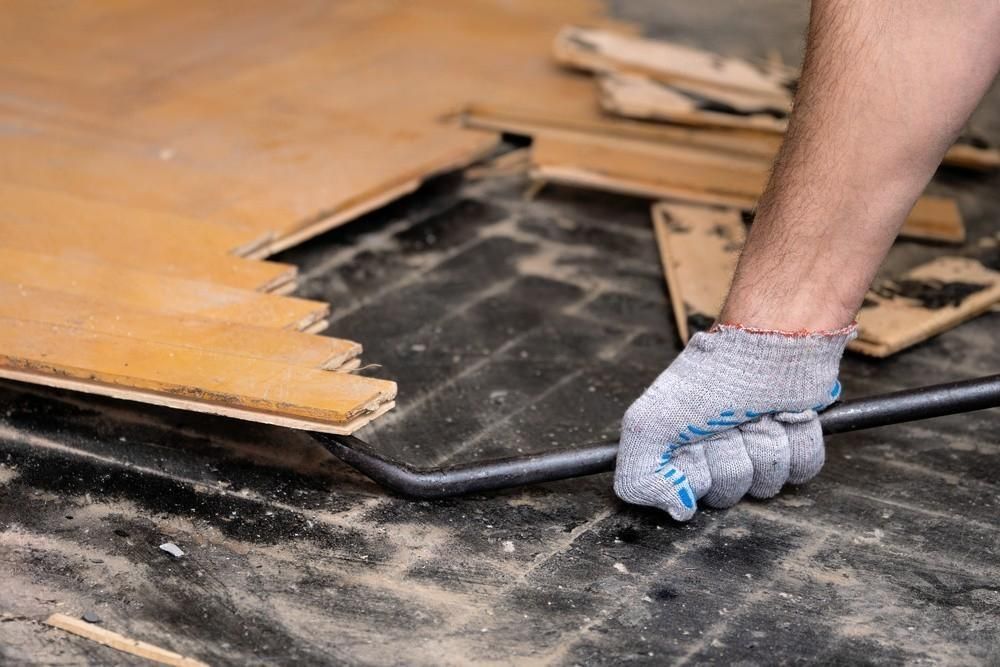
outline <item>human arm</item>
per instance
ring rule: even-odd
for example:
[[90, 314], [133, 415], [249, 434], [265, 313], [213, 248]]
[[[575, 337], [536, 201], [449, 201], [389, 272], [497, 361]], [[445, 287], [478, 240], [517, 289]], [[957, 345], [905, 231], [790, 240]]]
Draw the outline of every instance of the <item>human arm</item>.
[[876, 0], [813, 0], [805, 64], [788, 130], [758, 209], [717, 329], [696, 335], [689, 346], [625, 414], [615, 486], [618, 495], [629, 502], [660, 507], [682, 521], [694, 515], [696, 499], [720, 508], [734, 503], [747, 492], [757, 497], [771, 497], [787, 482], [802, 483], [817, 473], [825, 457], [816, 413], [839, 396], [837, 372], [842, 351], [853, 334], [851, 323], [870, 283], [910, 209], [1000, 66], [1000, 4], [997, 0], [885, 2]]
[[720, 321], [783, 331], [834, 329], [850, 323], [903, 221], [1000, 68], [1000, 4], [997, 0], [885, 2], [881, 0], [813, 0], [807, 50], [794, 110], [768, 185], [761, 199]]

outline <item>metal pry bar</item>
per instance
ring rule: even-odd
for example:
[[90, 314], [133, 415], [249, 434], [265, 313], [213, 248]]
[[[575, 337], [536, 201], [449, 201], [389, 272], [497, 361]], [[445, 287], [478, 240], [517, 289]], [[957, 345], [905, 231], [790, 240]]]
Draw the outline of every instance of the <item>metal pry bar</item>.
[[[386, 489], [400, 495], [416, 499], [443, 498], [584, 476], [613, 470], [619, 443], [612, 442], [448, 467], [420, 469], [386, 459], [372, 452], [367, 444], [355, 437], [312, 432], [313, 436], [333, 454]], [[1000, 374], [975, 379], [941, 384], [837, 403], [822, 412], [819, 417], [824, 434], [829, 435], [990, 408], [1000, 406]]]

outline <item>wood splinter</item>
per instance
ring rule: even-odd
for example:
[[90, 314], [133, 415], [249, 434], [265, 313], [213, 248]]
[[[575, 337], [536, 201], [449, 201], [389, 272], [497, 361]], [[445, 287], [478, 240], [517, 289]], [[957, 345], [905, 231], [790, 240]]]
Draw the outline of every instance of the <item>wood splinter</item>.
[[117, 650], [151, 660], [162, 664], [180, 667], [208, 667], [207, 663], [137, 640], [125, 636], [79, 619], [60, 613], [54, 613], [46, 620], [46, 624], [85, 638]]

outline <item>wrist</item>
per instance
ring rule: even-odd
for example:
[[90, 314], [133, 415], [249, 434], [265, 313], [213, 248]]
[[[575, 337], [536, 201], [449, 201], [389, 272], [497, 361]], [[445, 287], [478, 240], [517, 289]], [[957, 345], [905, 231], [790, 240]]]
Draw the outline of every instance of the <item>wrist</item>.
[[736, 326], [748, 329], [793, 333], [806, 332], [828, 332], [840, 330], [852, 324], [856, 313], [856, 307], [844, 305], [835, 300], [831, 302], [828, 295], [824, 302], [819, 299], [796, 302], [799, 300], [769, 300], [743, 299], [736, 295], [731, 295], [722, 310], [718, 320], [719, 324]]

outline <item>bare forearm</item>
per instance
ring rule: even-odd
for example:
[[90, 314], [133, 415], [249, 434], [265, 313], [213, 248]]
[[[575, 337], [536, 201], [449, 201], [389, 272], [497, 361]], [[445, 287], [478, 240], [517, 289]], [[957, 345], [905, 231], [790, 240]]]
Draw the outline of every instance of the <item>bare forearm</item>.
[[1000, 0], [909, 0], [900, 3], [881, 0], [813, 0], [808, 49], [793, 115], [769, 184], [762, 197], [721, 320], [757, 327], [788, 330], [837, 328], [850, 322], [905, 217], [1000, 67]]

